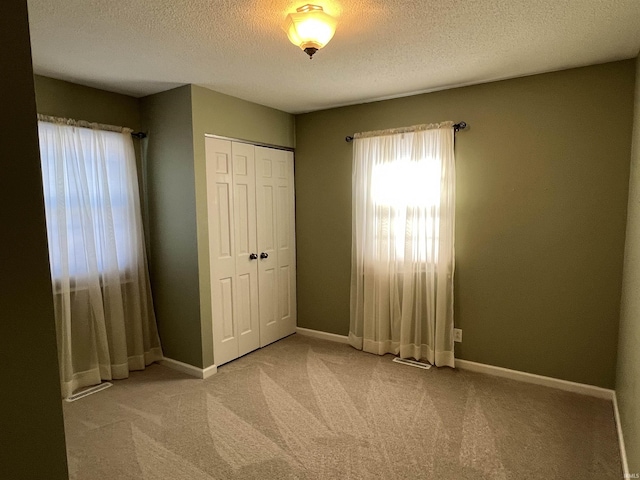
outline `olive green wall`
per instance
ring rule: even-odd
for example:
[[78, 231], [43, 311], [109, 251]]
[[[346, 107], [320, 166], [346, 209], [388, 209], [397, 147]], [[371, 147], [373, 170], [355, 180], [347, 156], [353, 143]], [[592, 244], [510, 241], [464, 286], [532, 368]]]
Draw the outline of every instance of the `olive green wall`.
[[47, 77], [35, 75], [36, 100], [38, 113], [48, 115], [132, 128], [137, 131], [141, 129], [140, 108], [140, 101], [136, 98], [72, 83]]
[[192, 85], [191, 92], [193, 123], [193, 146], [195, 174], [195, 191], [197, 212], [201, 323], [203, 347], [203, 360], [205, 367], [213, 364], [212, 314], [211, 309], [211, 287], [209, 265], [209, 250], [205, 150], [205, 134], [210, 134], [293, 148], [295, 139], [294, 116], [284, 112], [219, 93], [203, 87]]
[[468, 122], [470, 128], [456, 136], [457, 188], [455, 306], [455, 324], [464, 331], [464, 342], [455, 348], [458, 358], [609, 388], [614, 385], [633, 108], [634, 61], [624, 61], [300, 115], [296, 117], [296, 201], [298, 325], [304, 327], [345, 335], [349, 326], [351, 227], [351, 146], [343, 138], [357, 132], [448, 120]]
[[275, 145], [294, 146], [294, 117], [286, 113], [222, 94], [203, 87], [188, 85], [140, 99], [141, 129], [149, 134], [143, 143], [144, 171], [146, 175], [150, 275], [158, 325], [165, 356], [204, 369], [213, 364], [213, 353], [209, 267], [204, 134], [208, 133]]
[[198, 257], [196, 227], [196, 206], [193, 153], [193, 134], [191, 110], [191, 86], [184, 86], [169, 91], [146, 97], [141, 100], [143, 130], [148, 133], [146, 154], [148, 209], [150, 248], [149, 262], [151, 283], [159, 332], [165, 357], [203, 368], [198, 271]]
[[191, 84], [192, 94], [193, 119], [195, 140], [199, 140], [198, 145], [202, 145], [204, 151], [204, 133], [212, 134], [262, 143], [288, 147], [294, 147], [295, 138], [294, 131], [295, 118], [292, 114], [216, 92], [210, 89]]
[[623, 281], [616, 384], [616, 392], [629, 466], [629, 473], [640, 473], [640, 294], [640, 128], [640, 56], [636, 61], [636, 80], [630, 179], [629, 186], [628, 209]]
[[0, 310], [2, 314], [0, 324], [0, 375], [3, 393], [0, 397], [0, 479], [41, 479], [60, 480], [67, 479], [67, 467], [51, 282], [49, 269], [36, 119], [36, 110], [26, 0], [8, 0], [0, 3], [0, 102], [3, 111], [0, 117], [2, 173], [0, 177], [0, 223]]

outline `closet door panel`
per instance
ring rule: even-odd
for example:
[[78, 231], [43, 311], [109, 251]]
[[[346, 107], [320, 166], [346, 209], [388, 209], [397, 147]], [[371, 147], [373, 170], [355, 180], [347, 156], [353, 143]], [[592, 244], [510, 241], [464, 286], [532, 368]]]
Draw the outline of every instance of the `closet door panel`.
[[291, 291], [290, 270], [290, 266], [283, 266], [279, 268], [279, 277], [278, 281], [280, 286], [278, 298], [279, 300], [278, 311], [281, 319], [286, 320], [291, 316]]
[[265, 337], [264, 344], [265, 345], [278, 339], [277, 332], [271, 330], [276, 328], [277, 317], [276, 316], [277, 309], [276, 303], [277, 281], [275, 269], [272, 266], [264, 265], [261, 270], [260, 281], [260, 305], [261, 327], [265, 327], [263, 330], [273, 336]]
[[278, 176], [277, 181], [277, 213], [276, 217], [277, 227], [278, 260], [279, 278], [279, 292], [278, 319], [281, 338], [295, 332], [296, 326], [296, 267], [295, 262], [296, 258], [295, 249], [295, 203], [294, 180], [294, 165], [292, 152], [281, 151], [277, 163]]
[[[257, 312], [252, 312], [252, 300], [257, 300], [257, 288], [252, 288], [255, 286], [250, 274], [242, 274], [237, 276], [237, 296], [239, 331], [240, 338], [246, 338], [255, 332], [258, 333], [258, 342], [259, 340], [259, 329], [255, 329], [252, 323], [252, 314]], [[239, 347], [239, 356], [247, 352], [241, 353]], [[253, 349], [259, 347], [259, 345]]]
[[209, 244], [214, 348], [214, 361], [217, 366], [238, 357], [238, 333], [236, 297], [235, 234], [233, 184], [233, 168], [231, 142], [206, 137], [205, 141], [206, 151], [207, 198], [208, 207]]
[[251, 259], [252, 254], [258, 254], [257, 243], [256, 208], [255, 146], [251, 145], [232, 142], [235, 238], [235, 260], [237, 280], [236, 297], [238, 328], [238, 356], [241, 356], [260, 347], [260, 331], [258, 285], [258, 259]]
[[282, 338], [278, 310], [278, 269], [277, 228], [277, 163], [282, 151], [261, 147], [255, 147], [256, 155], [257, 223], [259, 258], [258, 262], [259, 280], [260, 344], [264, 346]]
[[235, 334], [235, 328], [233, 318], [233, 278], [230, 277], [219, 279], [218, 285], [219, 289], [218, 296], [219, 303], [222, 335], [222, 343], [233, 341]]

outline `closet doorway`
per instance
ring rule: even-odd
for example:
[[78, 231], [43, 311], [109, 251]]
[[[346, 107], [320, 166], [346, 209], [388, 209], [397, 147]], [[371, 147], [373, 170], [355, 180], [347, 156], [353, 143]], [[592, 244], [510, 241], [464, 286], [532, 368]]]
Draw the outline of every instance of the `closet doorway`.
[[296, 326], [295, 207], [293, 151], [206, 135], [206, 160], [207, 190], [214, 361], [218, 366], [294, 333]]

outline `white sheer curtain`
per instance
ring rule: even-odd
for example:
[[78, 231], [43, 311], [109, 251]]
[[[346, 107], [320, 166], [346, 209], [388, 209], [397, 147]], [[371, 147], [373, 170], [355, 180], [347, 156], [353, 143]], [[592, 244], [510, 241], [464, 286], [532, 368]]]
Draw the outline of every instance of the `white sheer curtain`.
[[355, 348], [381, 355], [387, 353], [399, 354], [403, 358], [423, 359], [438, 366], [454, 366], [453, 318], [454, 227], [455, 221], [455, 175], [453, 122], [415, 127], [411, 129], [355, 135], [353, 151], [353, 206], [350, 342]]
[[163, 358], [153, 309], [144, 246], [134, 149], [129, 130], [122, 133], [38, 121], [48, 240], [52, 278], [62, 392], [65, 399], [79, 388], [99, 383], [103, 380], [127, 378], [130, 370], [142, 370], [146, 365]]

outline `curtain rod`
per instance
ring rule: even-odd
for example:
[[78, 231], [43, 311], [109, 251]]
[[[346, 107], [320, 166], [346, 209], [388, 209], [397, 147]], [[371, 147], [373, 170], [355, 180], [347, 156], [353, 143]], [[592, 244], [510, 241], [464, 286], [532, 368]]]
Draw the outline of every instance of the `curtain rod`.
[[133, 137], [140, 139], [146, 138], [148, 136], [143, 132], [134, 132], [131, 128], [98, 123], [53, 116], [37, 114], [37, 120], [45, 122], [93, 129], [123, 133], [130, 132]]
[[[457, 132], [466, 128], [467, 128], [467, 123], [463, 121], [460, 122], [453, 125], [454, 132]], [[344, 138], [346, 142], [350, 143], [354, 140], [354, 136], [348, 136]]]

